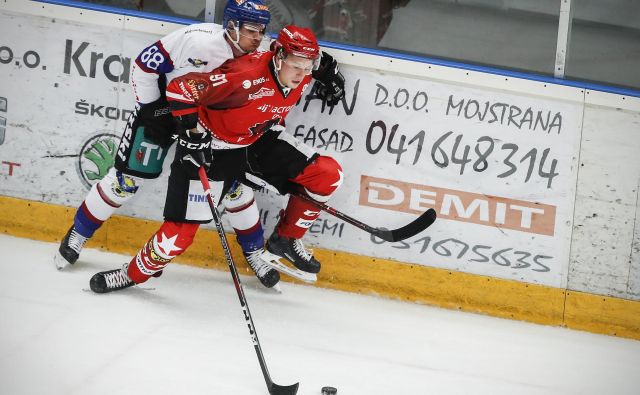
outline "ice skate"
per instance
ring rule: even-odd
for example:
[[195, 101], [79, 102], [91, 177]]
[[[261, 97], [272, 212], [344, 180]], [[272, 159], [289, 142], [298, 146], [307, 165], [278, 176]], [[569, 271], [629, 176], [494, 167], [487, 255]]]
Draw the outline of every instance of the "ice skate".
[[60, 245], [58, 251], [54, 257], [54, 262], [58, 270], [62, 270], [69, 265], [76, 262], [83, 247], [88, 238], [81, 235], [75, 230], [74, 226], [71, 226]]
[[274, 231], [268, 240], [266, 248], [269, 252], [287, 260], [297, 268], [305, 272], [316, 274], [320, 271], [320, 262], [315, 259], [310, 251], [307, 250], [300, 239], [296, 239], [280, 236], [275, 229]]
[[136, 284], [128, 277], [126, 271], [129, 264], [125, 264], [123, 268], [100, 272], [93, 276], [90, 281], [90, 289], [96, 293], [106, 293], [127, 288]]
[[263, 285], [268, 288], [272, 288], [279, 282], [280, 278], [279, 272], [269, 264], [268, 261], [263, 258], [264, 249], [260, 249], [252, 252], [246, 253], [245, 251], [244, 255], [249, 265]]

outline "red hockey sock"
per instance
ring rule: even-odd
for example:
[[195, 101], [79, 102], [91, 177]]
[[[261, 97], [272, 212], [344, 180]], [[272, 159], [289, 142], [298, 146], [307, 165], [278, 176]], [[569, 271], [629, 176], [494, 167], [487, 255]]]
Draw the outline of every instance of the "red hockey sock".
[[318, 217], [321, 211], [313, 204], [295, 196], [290, 196], [290, 198], [284, 214], [279, 223], [277, 229], [279, 235], [291, 238], [298, 239], [302, 238], [307, 231]]
[[[297, 176], [289, 180], [305, 188], [304, 192], [315, 200], [322, 202], [326, 202], [339, 186], [342, 182], [343, 178], [342, 168], [333, 158], [325, 156], [319, 156], [316, 160], [311, 163]], [[313, 204], [295, 196], [291, 196], [284, 214], [277, 228], [278, 234], [286, 237], [298, 239], [303, 237], [307, 230], [319, 216], [320, 210]]]
[[132, 281], [139, 284], [144, 282], [154, 275], [162, 270], [171, 260], [185, 251], [192, 242], [199, 225], [195, 224], [181, 223], [165, 221], [160, 228], [132, 259], [129, 264], [127, 274]]

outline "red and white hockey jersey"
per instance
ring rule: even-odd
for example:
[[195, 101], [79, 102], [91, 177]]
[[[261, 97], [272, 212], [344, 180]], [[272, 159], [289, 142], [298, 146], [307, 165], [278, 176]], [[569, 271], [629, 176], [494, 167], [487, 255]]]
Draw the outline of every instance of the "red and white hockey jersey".
[[167, 83], [174, 78], [192, 72], [209, 72], [233, 57], [232, 49], [225, 39], [224, 32], [219, 26], [209, 23], [202, 23], [187, 26], [177, 30], [162, 38], [140, 52], [133, 66], [131, 79], [137, 103], [147, 104], [160, 98], [165, 88], [165, 83], [159, 83], [159, 79], [165, 74]]
[[213, 149], [238, 148], [252, 144], [264, 133], [277, 124], [282, 125], [285, 117], [296, 104], [311, 80], [311, 75], [305, 77], [296, 89], [282, 88], [277, 81], [272, 60], [273, 52], [256, 52], [256, 53], [226, 62], [223, 66], [209, 73], [192, 73], [173, 79], [167, 88], [167, 98], [171, 105], [174, 116], [198, 112], [198, 128], [212, 133], [214, 139]]

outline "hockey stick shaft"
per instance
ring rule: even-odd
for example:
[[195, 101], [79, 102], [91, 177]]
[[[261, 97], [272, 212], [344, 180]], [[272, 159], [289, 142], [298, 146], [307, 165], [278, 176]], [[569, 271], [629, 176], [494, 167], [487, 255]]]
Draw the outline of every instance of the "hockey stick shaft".
[[398, 229], [390, 230], [372, 227], [345, 214], [330, 206], [315, 200], [303, 192], [299, 191], [295, 191], [290, 193], [313, 204], [324, 211], [344, 221], [386, 241], [394, 242], [406, 239], [415, 235], [428, 228], [436, 220], [436, 213], [434, 209], [429, 209], [412, 222]]
[[213, 198], [208, 178], [205, 169], [202, 165], [198, 171], [199, 176], [213, 216], [214, 221], [222, 246], [233, 280], [237, 293], [245, 318], [266, 384], [271, 395], [295, 395], [298, 389], [299, 383], [287, 386], [281, 386], [273, 382], [268, 371], [262, 350], [255, 327], [234, 260], [233, 259], [221, 219]]

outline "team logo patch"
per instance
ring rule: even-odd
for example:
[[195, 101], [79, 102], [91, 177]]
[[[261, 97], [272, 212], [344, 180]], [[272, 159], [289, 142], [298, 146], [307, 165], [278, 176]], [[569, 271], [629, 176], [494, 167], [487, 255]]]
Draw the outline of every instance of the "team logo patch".
[[188, 58], [188, 62], [197, 68], [204, 66], [208, 64], [208, 61], [203, 61], [199, 59], [195, 58], [197, 59]]
[[255, 100], [264, 97], [274, 96], [275, 90], [263, 87], [260, 90], [254, 93], [250, 94], [249, 95], [248, 99], [251, 100]]
[[83, 145], [78, 155], [77, 168], [81, 181], [88, 190], [92, 185], [102, 179], [107, 173], [110, 168], [114, 165], [118, 142], [120, 140], [119, 136], [109, 133], [100, 133], [89, 138]]
[[138, 187], [136, 184], [135, 179], [119, 171], [116, 171], [117, 181], [112, 184], [111, 189], [114, 194], [122, 198], [128, 196], [132, 196], [137, 191]]
[[235, 183], [227, 194], [226, 197], [230, 200], [237, 200], [241, 198], [243, 194], [243, 189], [240, 183]]
[[154, 248], [150, 248], [150, 255], [153, 261], [156, 261], [162, 263], [169, 263], [171, 260], [171, 258], [165, 258], [161, 256], [156, 252]]

